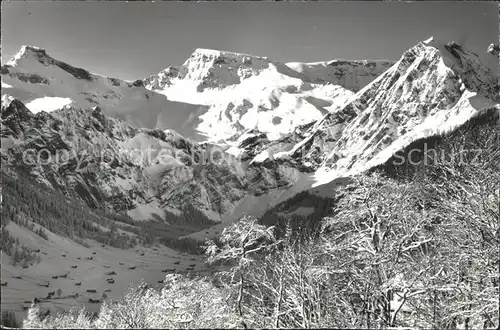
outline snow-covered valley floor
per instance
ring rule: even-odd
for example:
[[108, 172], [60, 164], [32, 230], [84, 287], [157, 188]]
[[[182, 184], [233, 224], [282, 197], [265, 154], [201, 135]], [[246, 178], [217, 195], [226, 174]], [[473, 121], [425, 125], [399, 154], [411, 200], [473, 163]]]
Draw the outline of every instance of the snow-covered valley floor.
[[[138, 284], [143, 280], [150, 285], [159, 287], [167, 272], [162, 272], [167, 270], [179, 273], [193, 273], [208, 274], [211, 270], [205, 266], [201, 257], [178, 252], [163, 246], [148, 248], [137, 248], [124, 250], [88, 241], [89, 247], [85, 247], [47, 231], [48, 241], [25, 228], [12, 222], [6, 227], [12, 235], [19, 238], [20, 243], [39, 251], [41, 262], [25, 268], [18, 266], [14, 267], [11, 263], [11, 258], [2, 252], [1, 274], [2, 284], [6, 282], [2, 289], [1, 306], [3, 310], [15, 311], [17, 320], [22, 320], [26, 314], [26, 308], [30, 306], [32, 300], [36, 297], [42, 301], [40, 304], [43, 309], [49, 309], [54, 312], [68, 309], [72, 306], [80, 307], [83, 303], [90, 312], [98, 312], [100, 304], [89, 303], [89, 298], [102, 299], [103, 293], [110, 298], [116, 298], [121, 297], [130, 285]], [[49, 292], [56, 292], [50, 299], [45, 300]], [[108, 278], [114, 278], [114, 283], [107, 283]], [[115, 275], [106, 275], [114, 270]], [[61, 292], [60, 296], [56, 295], [59, 288]], [[194, 270], [186, 270], [192, 266]], [[88, 293], [87, 290], [96, 290]]]

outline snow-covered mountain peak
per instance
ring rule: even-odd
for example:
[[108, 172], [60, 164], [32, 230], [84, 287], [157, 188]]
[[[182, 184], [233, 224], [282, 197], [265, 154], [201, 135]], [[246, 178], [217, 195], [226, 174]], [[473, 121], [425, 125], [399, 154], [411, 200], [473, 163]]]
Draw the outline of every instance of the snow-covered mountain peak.
[[385, 161], [394, 153], [417, 139], [454, 130], [479, 112], [498, 106], [498, 87], [495, 75], [481, 63], [478, 56], [453, 42], [443, 42], [430, 37], [406, 51], [392, 67], [359, 91], [343, 106], [329, 113], [310, 128], [303, 140], [295, 145], [289, 152], [281, 153], [280, 157], [299, 159], [302, 164], [317, 169], [317, 184], [329, 182], [339, 177], [360, 172]]
[[17, 100], [12, 96], [7, 94], [3, 94], [1, 97], [1, 101], [2, 109], [5, 107], [8, 107], [12, 101]]
[[188, 86], [201, 93], [207, 89], [222, 89], [226, 87], [239, 84], [242, 80], [252, 76], [269, 67], [269, 62], [267, 58], [247, 54], [201, 48], [196, 48], [180, 67], [170, 66], [156, 74], [144, 79], [145, 86], [149, 89], [154, 90], [161, 90], [169, 87], [179, 81], [183, 84], [183, 88]]
[[442, 43], [440, 44], [444, 43], [442, 41], [437, 39], [433, 36], [430, 36], [430, 37], [422, 41], [423, 44], [430, 45], [437, 42], [438, 43]]
[[209, 49], [197, 48], [180, 68], [168, 68], [157, 75], [144, 79], [145, 86], [149, 89], [166, 95], [168, 99], [180, 102], [201, 104], [209, 107], [208, 112], [199, 117], [201, 121], [197, 129], [214, 142], [220, 141], [253, 129], [267, 134], [272, 133], [277, 136], [291, 132], [296, 126], [309, 123], [320, 118], [330, 111], [340, 106], [356, 91], [370, 82], [392, 65], [392, 61], [330, 61], [311, 66], [307, 63], [299, 67], [270, 60], [266, 57]]
[[[90, 81], [96, 80], [97, 75], [91, 73], [84, 69], [75, 67], [52, 57], [47, 53], [45, 49], [36, 46], [24, 45], [20, 50], [11, 60], [1, 67], [1, 74], [6, 76], [14, 77], [19, 80], [33, 84], [49, 84], [50, 80], [57, 79], [61, 71], [71, 75], [76, 79]], [[16, 87], [15, 83], [13, 86]]]
[[207, 89], [222, 89], [226, 87], [239, 84], [245, 79], [258, 74], [269, 67], [269, 62], [267, 58], [243, 54], [207, 49], [197, 48], [180, 68], [178, 78], [184, 80], [190, 81], [196, 84], [196, 88], [198, 92], [202, 92]]
[[[98, 75], [58, 60], [48, 55], [46, 51], [36, 47], [24, 46], [12, 60], [13, 65], [2, 65], [1, 70], [2, 86], [7, 86], [8, 94], [19, 99], [34, 113], [42, 111], [51, 112], [70, 104], [88, 110], [98, 105], [106, 115], [124, 120], [135, 127], [156, 128], [162, 129], [175, 128], [183, 135], [196, 139], [201, 138], [191, 121], [196, 121], [196, 114], [201, 106], [170, 101], [164, 96], [146, 88], [143, 79], [130, 82], [120, 79]], [[168, 72], [175, 73], [175, 69], [171, 68]]]
[[[44, 48], [30, 45], [23, 45], [20, 50], [6, 65], [2, 65], [2, 74], [9, 72], [9, 67], [11, 71], [20, 70], [16, 73], [22, 73], [33, 76], [38, 75], [42, 76], [52, 69], [65, 71], [67, 73], [71, 74], [74, 78], [91, 81], [95, 79], [98, 75], [93, 74], [86, 70], [81, 68], [75, 67], [62, 61], [56, 59], [48, 54]], [[46, 78], [43, 82], [47, 82]]]
[[[320, 83], [282, 63], [272, 61], [267, 58], [246, 54], [199, 48], [194, 51], [181, 67], [171, 66], [150, 77], [132, 82], [98, 75], [50, 57], [45, 50], [30, 46], [22, 48], [16, 61], [16, 66], [2, 65], [2, 84], [9, 87], [9, 94], [20, 99], [33, 112], [56, 110], [70, 104], [86, 109], [99, 106], [106, 115], [122, 119], [134, 126], [161, 129], [173, 128], [182, 135], [200, 141], [208, 140], [214, 142], [254, 129], [279, 136], [292, 131], [296, 126], [309, 123], [320, 118], [330, 111], [339, 107], [352, 95], [352, 91], [344, 88], [344, 82], [339, 79]], [[362, 79], [364, 84], [374, 79], [387, 68], [366, 62], [355, 65], [368, 70], [351, 70], [335, 69], [337, 73], [342, 70], [342, 77], [359, 76], [369, 71]], [[360, 79], [354, 78], [357, 84]]]
[[21, 48], [6, 64], [12, 66], [17, 66], [19, 60], [31, 57], [38, 60], [41, 59], [46, 58], [50, 58], [45, 49], [37, 46], [31, 45], [23, 45]]

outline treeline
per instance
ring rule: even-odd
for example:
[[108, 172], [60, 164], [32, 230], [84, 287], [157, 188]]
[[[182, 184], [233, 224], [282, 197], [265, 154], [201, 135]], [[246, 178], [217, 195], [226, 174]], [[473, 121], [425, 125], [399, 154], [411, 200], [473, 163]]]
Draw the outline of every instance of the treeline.
[[7, 225], [9, 221], [13, 221], [15, 223], [28, 229], [41, 237], [46, 240], [48, 239], [47, 233], [42, 226], [35, 226], [35, 224], [29, 221], [23, 214], [17, 213], [15, 208], [10, 207], [4, 211], [6, 212], [2, 214], [2, 226]]
[[[178, 238], [214, 225], [215, 223], [203, 213], [190, 205], [185, 207], [180, 215], [165, 212], [166, 221], [136, 221], [125, 215], [121, 215], [98, 209], [92, 209], [83, 203], [71, 197], [65, 196], [58, 192], [27, 179], [20, 175], [16, 178], [6, 173], [2, 176], [3, 186], [3, 205], [1, 211], [2, 227], [12, 221], [31, 230], [46, 239], [47, 235], [42, 227], [36, 228], [28, 219], [56, 234], [67, 237], [82, 239], [93, 239], [100, 243], [123, 249], [133, 247], [139, 244], [147, 246], [159, 243], [183, 252], [194, 253], [199, 253], [199, 243], [195, 240]], [[126, 232], [136, 234], [130, 236]]]
[[169, 212], [165, 212], [165, 218], [167, 222], [171, 224], [180, 225], [197, 226], [203, 229], [217, 224], [217, 223], [207, 216], [201, 211], [197, 209], [190, 204], [188, 204], [182, 209], [182, 213], [179, 215]]
[[203, 247], [203, 242], [190, 238], [182, 238], [184, 239], [174, 238], [165, 237], [161, 239], [160, 238], [159, 242], [164, 245], [178, 251], [188, 253], [188, 254], [199, 255], [203, 253], [202, 245]]
[[[275, 236], [279, 238], [284, 237], [288, 229], [290, 235], [295, 239], [299, 239], [302, 237], [308, 237], [319, 236], [321, 224], [321, 219], [329, 214], [335, 202], [335, 198], [318, 196], [307, 191], [303, 191], [273, 208], [265, 212], [259, 219], [259, 223], [266, 226], [276, 226]], [[298, 212], [303, 207], [307, 212], [311, 211], [307, 215], [303, 215]]]
[[[132, 232], [141, 237], [141, 244], [148, 246], [156, 244], [162, 244], [175, 250], [192, 254], [202, 254], [201, 247], [204, 243], [190, 238], [178, 238], [202, 230], [217, 224], [213, 220], [207, 217], [203, 212], [196, 209], [192, 205], [188, 204], [182, 209], [180, 214], [175, 214], [164, 210], [164, 220], [153, 220], [137, 222], [132, 221], [135, 227], [126, 227], [127, 231]], [[114, 216], [124, 223], [123, 216], [118, 216]]]
[[91, 210], [87, 206], [72, 198], [68, 197], [25, 178], [21, 175], [15, 177], [3, 172], [2, 181], [3, 189], [2, 224], [6, 224], [10, 221], [14, 221], [22, 225], [27, 223], [26, 218], [44, 227], [48, 230], [61, 236], [93, 239], [101, 243], [120, 248], [132, 247], [129, 235], [118, 233], [112, 230], [103, 230], [98, 226], [108, 227], [112, 221], [108, 218]]

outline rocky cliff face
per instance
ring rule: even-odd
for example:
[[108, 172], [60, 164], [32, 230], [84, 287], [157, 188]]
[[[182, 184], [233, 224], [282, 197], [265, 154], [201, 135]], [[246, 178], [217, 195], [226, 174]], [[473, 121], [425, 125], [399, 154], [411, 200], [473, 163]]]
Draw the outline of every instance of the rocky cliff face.
[[[106, 209], [122, 214], [126, 213], [138, 220], [149, 219], [155, 214], [163, 219], [165, 212], [179, 212], [189, 205], [193, 206], [215, 220], [245, 194], [246, 183], [238, 164], [222, 152], [210, 152], [210, 145], [201, 145], [180, 136], [174, 132], [148, 129], [138, 129], [120, 120], [105, 116], [99, 107], [86, 110], [73, 106], [68, 106], [50, 113], [42, 112], [33, 114], [17, 99], [4, 94], [1, 107], [2, 129], [2, 157], [5, 168], [23, 172], [39, 182], [85, 201], [90, 207]], [[219, 158], [209, 159], [205, 156], [213, 154]]]

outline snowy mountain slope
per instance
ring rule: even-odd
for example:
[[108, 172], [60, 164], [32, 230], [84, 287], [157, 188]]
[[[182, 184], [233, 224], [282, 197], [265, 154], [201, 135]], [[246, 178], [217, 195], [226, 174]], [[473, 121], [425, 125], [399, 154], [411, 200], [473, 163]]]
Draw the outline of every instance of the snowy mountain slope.
[[23, 46], [19, 52], [8, 62], [1, 67], [2, 83], [12, 87], [7, 88], [6, 92], [22, 101], [32, 112], [47, 111], [52, 111], [71, 104], [84, 109], [89, 109], [98, 105], [103, 111], [107, 115], [122, 119], [136, 127], [167, 129], [177, 129], [187, 136], [197, 139], [201, 138], [194, 127], [196, 122], [194, 118], [204, 112], [203, 106], [168, 101], [164, 96], [151, 91], [145, 88], [141, 80], [131, 82], [109, 77], [104, 77], [70, 65], [50, 57], [45, 50], [34, 46]]
[[[263, 57], [205, 49], [196, 49], [181, 67], [177, 68], [170, 67], [158, 74], [145, 79], [146, 87], [179, 102], [192, 102], [209, 106], [208, 111], [200, 117], [201, 124], [197, 128], [213, 141], [225, 140], [227, 143], [233, 136], [252, 130], [257, 130], [274, 139], [291, 132], [297, 126], [306, 124], [319, 119], [327, 113], [343, 105], [353, 93], [344, 84], [351, 88], [354, 82], [359, 85], [368, 82], [386, 69], [390, 62], [344, 62], [336, 68], [316, 66], [314, 72], [315, 76], [309, 71], [302, 73], [299, 68], [292, 65], [275, 62]], [[328, 78], [329, 74], [339, 78], [320, 82], [319, 76]]]
[[[217, 221], [248, 193], [262, 194], [274, 188], [284, 189], [289, 183], [288, 175], [278, 174], [290, 172], [289, 165], [260, 169], [258, 164], [247, 173], [248, 163], [258, 149], [244, 139], [233, 139], [227, 146], [247, 154], [243, 163], [237, 160], [234, 154], [226, 153], [222, 164], [199, 165], [186, 163], [191, 152], [211, 154], [210, 148], [225, 149], [220, 145], [206, 144], [198, 145], [182, 137], [196, 138], [199, 131], [220, 138], [214, 132], [224, 132], [224, 126], [229, 127], [225, 136], [251, 137], [252, 131], [262, 135], [261, 129], [276, 150], [285, 149], [297, 140], [281, 139], [280, 135], [324, 115], [335, 102], [343, 102], [353, 93], [333, 84], [319, 87], [303, 82], [304, 77], [284, 65], [245, 55], [204, 50], [197, 50], [181, 69], [170, 68], [159, 75], [159, 81], [149, 81], [150, 89], [154, 84], [173, 87], [178, 101], [167, 100], [164, 95], [145, 89], [141, 80], [132, 83], [117, 79], [102, 77], [51, 58], [43, 49], [25, 45], [12, 60], [2, 67], [2, 83], [7, 87], [2, 109], [18, 109], [22, 118], [4, 120], [2, 142], [12, 161], [18, 161], [23, 151], [34, 146], [36, 151], [47, 148], [53, 151], [60, 147], [70, 153], [70, 164], [62, 167], [52, 166], [16, 166], [28, 172], [37, 180], [66, 193], [76, 194], [92, 207], [102, 207], [129, 214], [137, 219], [149, 219], [155, 214], [161, 217], [163, 212], [178, 212], [188, 205], [195, 207]], [[197, 97], [233, 95], [240, 103], [235, 104], [222, 100], [224, 108], [218, 108], [212, 104], [199, 106], [180, 101], [189, 91], [188, 86], [195, 87]], [[166, 132], [136, 129], [143, 126], [176, 129]], [[256, 112], [262, 113], [258, 121], [248, 123]], [[143, 151], [153, 149], [145, 163]], [[103, 153], [112, 157], [103, 161], [98, 157]], [[254, 100], [260, 100], [259, 109], [255, 109]], [[127, 123], [106, 117], [122, 118]], [[238, 67], [236, 76], [232, 76], [234, 67]], [[197, 100], [190, 97], [187, 101], [192, 102]], [[140, 150], [140, 157], [133, 156]], [[283, 130], [275, 130], [280, 124]], [[166, 82], [167, 77], [175, 83]], [[214, 75], [214, 66], [219, 69]], [[173, 105], [173, 110], [164, 108]]]
[[363, 88], [393, 65], [395, 61], [383, 60], [370, 60], [358, 61], [334, 60], [332, 61], [308, 63], [294, 62], [285, 63], [292, 70], [302, 74], [307, 77], [311, 83], [321, 84], [328, 83], [341, 86], [351, 91], [356, 92]]
[[464, 49], [455, 43], [444, 43], [431, 38], [420, 43], [403, 56], [399, 66], [381, 77], [380, 82], [385, 93], [368, 101], [367, 105], [353, 104], [354, 108], [361, 109], [361, 114], [347, 126], [342, 137], [333, 148], [322, 165], [327, 169], [359, 172], [387, 159], [393, 153], [419, 138], [447, 132], [457, 128], [479, 112], [493, 108], [498, 104], [498, 82], [493, 73], [481, 64], [477, 55]]
[[294, 146], [292, 150], [279, 156], [299, 160], [305, 165], [317, 170], [316, 185], [326, 183], [338, 177], [358, 173], [386, 160], [393, 153], [416, 139], [435, 134], [439, 134], [455, 129], [479, 112], [498, 106], [498, 86], [497, 77], [488, 69], [481, 64], [477, 55], [464, 49], [455, 43], [444, 43], [431, 38], [407, 50], [395, 65], [353, 96], [351, 100], [342, 108], [327, 115], [319, 121], [306, 133], [307, 137]]

